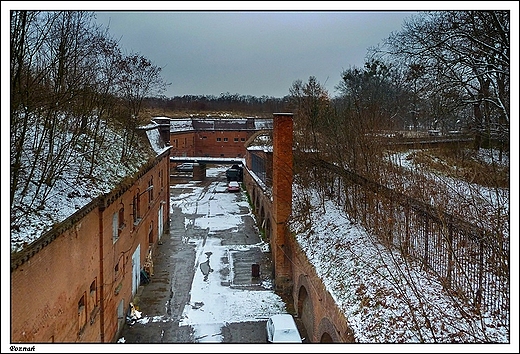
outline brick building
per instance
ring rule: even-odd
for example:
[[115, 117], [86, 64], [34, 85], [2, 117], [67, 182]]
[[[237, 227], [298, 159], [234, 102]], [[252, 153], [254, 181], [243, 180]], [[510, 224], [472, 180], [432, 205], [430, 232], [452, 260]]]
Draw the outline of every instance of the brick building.
[[169, 148], [165, 148], [155, 158], [150, 160], [133, 176], [129, 176], [111, 191], [98, 197], [20, 251], [11, 254], [11, 343], [105, 343], [114, 341], [123, 325], [131, 302], [140, 283], [141, 272], [153, 266], [153, 252], [162, 234], [169, 229]]
[[172, 148], [171, 156], [230, 157], [236, 157], [243, 158], [246, 153], [245, 142], [254, 134], [260, 131], [272, 129], [272, 118], [223, 118], [215, 117], [174, 119], [159, 117], [153, 120], [160, 125], [163, 138], [169, 135], [169, 141]]

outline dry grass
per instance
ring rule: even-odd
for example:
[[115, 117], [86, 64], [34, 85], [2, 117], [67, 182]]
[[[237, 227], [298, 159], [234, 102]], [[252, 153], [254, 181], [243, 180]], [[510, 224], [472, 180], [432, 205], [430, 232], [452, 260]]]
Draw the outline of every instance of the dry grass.
[[480, 158], [476, 152], [470, 149], [455, 151], [451, 149], [429, 149], [417, 151], [413, 156], [415, 164], [419, 165], [443, 175], [463, 180], [469, 183], [473, 183], [488, 187], [492, 187], [509, 188], [509, 164], [491, 163]]

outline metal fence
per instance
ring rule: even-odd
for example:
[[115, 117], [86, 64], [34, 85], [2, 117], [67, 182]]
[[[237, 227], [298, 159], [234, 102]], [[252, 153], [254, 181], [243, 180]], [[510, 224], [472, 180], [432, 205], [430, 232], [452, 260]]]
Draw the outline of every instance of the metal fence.
[[378, 237], [381, 243], [400, 250], [402, 256], [419, 262], [426, 271], [434, 274], [447, 292], [469, 305], [476, 311], [487, 312], [494, 316], [509, 319], [510, 287], [509, 241], [504, 235], [480, 228], [445, 212], [438, 211], [430, 205], [414, 199], [331, 164], [321, 161], [319, 165], [328, 180], [328, 185], [342, 185], [334, 193], [340, 190], [343, 196], [342, 204], [349, 215]]

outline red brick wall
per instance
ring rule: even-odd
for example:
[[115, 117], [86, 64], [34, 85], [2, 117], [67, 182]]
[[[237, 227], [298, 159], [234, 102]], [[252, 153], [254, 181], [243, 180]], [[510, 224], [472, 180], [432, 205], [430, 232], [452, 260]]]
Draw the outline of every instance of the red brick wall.
[[[106, 336], [105, 341], [115, 341], [119, 330], [117, 318], [118, 318], [117, 310], [119, 303], [123, 300], [125, 315], [132, 298], [132, 256], [135, 250], [140, 246], [140, 267], [143, 267], [149, 251], [153, 252], [157, 244], [158, 236], [158, 212], [162, 201], [169, 203], [169, 178], [163, 178], [162, 187], [158, 171], [163, 170], [164, 176], [168, 176], [169, 164], [169, 158], [163, 158], [159, 164], [136, 181], [128, 191], [108, 206], [103, 215], [103, 233], [110, 236], [105, 238], [103, 247], [105, 255], [103, 265], [105, 285], [104, 291], [105, 297], [105, 330]], [[125, 226], [118, 240], [114, 243], [112, 237], [112, 214], [118, 210], [124, 204], [125, 218]], [[133, 217], [133, 198], [140, 193], [140, 222], [134, 224]], [[163, 204], [163, 224], [165, 228], [168, 221], [169, 209], [167, 204]], [[153, 177], [153, 199], [149, 201], [149, 192], [145, 192]], [[114, 271], [117, 265], [120, 271]]]
[[[13, 268], [11, 275], [11, 342], [18, 342], [110, 342], [117, 339], [118, 325], [117, 306], [123, 299], [125, 315], [132, 297], [132, 255], [137, 246], [141, 244], [140, 265], [143, 266], [149, 249], [153, 251], [158, 239], [159, 207], [163, 206], [162, 218], [164, 230], [168, 229], [169, 203], [169, 157], [167, 154], [139, 176], [133, 185], [116, 190], [107, 196], [104, 207], [93, 209], [33, 255], [29, 254], [25, 261]], [[152, 202], [148, 203], [148, 191], [141, 196], [141, 221], [134, 226], [132, 219], [132, 204], [135, 193], [145, 191], [151, 181], [154, 185]], [[125, 225], [116, 243], [113, 242], [112, 219], [114, 213], [118, 213], [123, 204]], [[84, 307], [77, 305], [84, 294]], [[120, 264], [117, 276], [115, 270], [116, 264]], [[102, 230], [102, 242], [100, 242], [100, 230]]]
[[195, 150], [195, 136], [194, 132], [180, 132], [178, 133], [170, 134], [170, 138], [171, 154], [173, 156], [194, 156]]
[[[292, 265], [290, 277], [292, 281], [292, 287], [288, 289], [292, 296], [297, 314], [303, 321], [307, 331], [307, 336], [312, 343], [319, 343], [323, 337], [329, 336], [336, 343], [354, 343], [354, 336], [343, 313], [342, 313], [316, 273], [314, 266], [310, 264], [306, 256], [301, 250], [294, 236], [287, 234], [284, 239], [289, 258], [288, 262]], [[270, 197], [262, 189], [251, 176], [246, 168], [244, 175], [244, 183], [254, 206], [259, 225], [273, 223], [272, 218], [269, 218], [272, 211], [272, 203]], [[276, 247], [273, 243], [270, 247]], [[303, 296], [307, 295], [306, 301]]]
[[[70, 229], [59, 236], [11, 273], [11, 342], [18, 342], [100, 342], [100, 329], [99, 314], [93, 318], [94, 323], [90, 324], [90, 317], [86, 317], [86, 323], [80, 335], [80, 328], [78, 310], [78, 303], [81, 297], [86, 293], [86, 298], [90, 298], [90, 284], [99, 277], [99, 266], [98, 209], [94, 209], [84, 218]], [[86, 312], [88, 316], [93, 309], [90, 304], [86, 301]]]
[[293, 127], [292, 114], [275, 114], [273, 120], [273, 160], [272, 164], [273, 172], [273, 183], [272, 187], [273, 203], [273, 237], [271, 243], [271, 247], [275, 272], [275, 287], [279, 290], [288, 290], [292, 287], [291, 270], [292, 266], [289, 258], [292, 251], [289, 243], [286, 242], [287, 235], [286, 224], [292, 208], [292, 193], [293, 163], [292, 145], [293, 139]]
[[253, 177], [251, 172], [247, 166], [247, 162], [244, 171], [243, 182], [254, 207], [253, 213], [254, 211], [258, 227], [264, 231], [268, 242], [272, 236], [272, 227], [273, 223], [272, 214], [272, 202], [270, 197], [260, 185], [256, 181]]
[[[273, 172], [272, 203], [268, 192], [263, 190], [246, 168], [244, 176], [244, 182], [255, 209], [255, 213], [262, 224], [269, 220], [272, 224], [272, 230], [271, 247], [275, 269], [275, 284], [277, 289], [291, 294], [294, 302], [294, 306], [306, 329], [309, 340], [313, 343], [319, 343], [323, 340], [338, 343], [349, 343], [354, 342], [354, 336], [346, 319], [316, 273], [314, 266], [310, 264], [306, 256], [301, 250], [296, 240], [286, 227], [286, 222], [292, 210], [292, 116], [288, 114], [274, 115], [272, 168]], [[245, 160], [248, 168], [252, 163], [250, 152]], [[267, 217], [272, 212], [272, 218]]]
[[[314, 266], [310, 264], [304, 252], [300, 249], [299, 245], [294, 237], [288, 237], [288, 241], [291, 245], [292, 252], [291, 257], [294, 285], [292, 290], [292, 294], [295, 308], [305, 325], [309, 340], [313, 343], [320, 343], [324, 334], [328, 334], [335, 343], [350, 343], [354, 342], [354, 336], [352, 331], [348, 325], [348, 320], [338, 307], [335, 301], [326, 289], [322, 281], [317, 275]], [[305, 296], [307, 296], [307, 300], [303, 301]]]
[[252, 135], [252, 131], [231, 130], [221, 131], [215, 131], [209, 130], [207, 131], [187, 132], [171, 133], [170, 138], [170, 143], [172, 147], [172, 156], [189, 156], [212, 157], [244, 157], [246, 153], [246, 149], [244, 145], [248, 138]]

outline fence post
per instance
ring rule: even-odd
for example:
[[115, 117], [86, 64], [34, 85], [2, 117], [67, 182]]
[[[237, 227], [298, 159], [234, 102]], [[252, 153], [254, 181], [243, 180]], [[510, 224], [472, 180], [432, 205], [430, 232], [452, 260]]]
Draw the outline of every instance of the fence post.
[[453, 244], [453, 224], [451, 220], [450, 221], [448, 225], [448, 243], [447, 247], [448, 251], [447, 269], [446, 280], [446, 284], [444, 285], [446, 289], [451, 289], [452, 278], [453, 262], [453, 251], [454, 253]]
[[425, 217], [424, 236], [424, 262], [424, 267], [427, 268], [429, 264], [429, 256], [428, 252], [429, 246], [429, 219], [428, 214], [424, 213]]
[[478, 282], [478, 288], [475, 295], [475, 308], [479, 310], [480, 310], [482, 299], [482, 290], [483, 274], [484, 252], [484, 237], [483, 232], [480, 233], [479, 242], [479, 261]]

